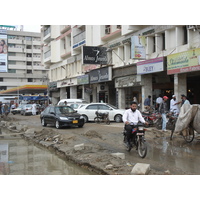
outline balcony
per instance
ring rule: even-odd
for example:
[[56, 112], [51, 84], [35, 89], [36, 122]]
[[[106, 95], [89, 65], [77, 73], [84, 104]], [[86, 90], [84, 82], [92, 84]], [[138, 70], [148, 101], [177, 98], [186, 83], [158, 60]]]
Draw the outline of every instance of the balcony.
[[71, 26], [69, 25], [63, 25], [63, 26], [60, 32], [62, 33], [62, 34], [71, 29]]
[[44, 31], [44, 39], [43, 37], [44, 42], [49, 42], [51, 39], [51, 28], [50, 27], [45, 30]]
[[73, 49], [77, 48], [85, 44], [86, 40], [85, 42], [86, 36], [85, 31], [82, 32], [78, 34], [73, 37]]
[[50, 50], [44, 53], [44, 63], [50, 63], [51, 61], [51, 50]]

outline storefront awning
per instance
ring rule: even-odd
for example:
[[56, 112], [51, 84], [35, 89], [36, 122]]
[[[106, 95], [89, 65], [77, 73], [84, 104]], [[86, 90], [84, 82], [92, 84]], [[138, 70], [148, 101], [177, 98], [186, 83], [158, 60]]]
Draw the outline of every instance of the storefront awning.
[[11, 95], [9, 94], [14, 95], [26, 94], [39, 93], [46, 93], [47, 89], [48, 86], [46, 85], [23, 85], [25, 86], [21, 86], [13, 88], [6, 90], [0, 91], [0, 95]]

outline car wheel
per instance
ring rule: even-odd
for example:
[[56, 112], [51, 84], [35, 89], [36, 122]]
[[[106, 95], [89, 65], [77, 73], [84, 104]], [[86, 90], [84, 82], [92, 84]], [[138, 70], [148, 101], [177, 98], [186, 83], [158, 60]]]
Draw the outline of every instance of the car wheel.
[[60, 127], [60, 123], [57, 119], [56, 121], [55, 126], [58, 130]]
[[87, 121], [88, 123], [88, 117], [86, 115], [82, 115], [84, 119], [85, 124]]
[[119, 115], [119, 114], [115, 116], [114, 119], [114, 120], [118, 123], [122, 122], [122, 115]]
[[47, 126], [47, 124], [45, 122], [44, 118], [42, 118], [41, 121], [42, 126]]

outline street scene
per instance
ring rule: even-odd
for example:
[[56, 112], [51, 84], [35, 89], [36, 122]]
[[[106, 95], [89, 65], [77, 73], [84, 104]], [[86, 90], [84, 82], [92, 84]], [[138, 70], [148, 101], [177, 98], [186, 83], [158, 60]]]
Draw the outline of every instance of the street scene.
[[[137, 163], [141, 163], [150, 165], [150, 169], [147, 174], [154, 175], [184, 175], [199, 174], [199, 161], [198, 157], [200, 137], [196, 134], [194, 139], [191, 143], [187, 143], [184, 139], [182, 135], [174, 134], [173, 139], [170, 141], [171, 131], [162, 132], [154, 127], [147, 128], [145, 135], [147, 146], [147, 154], [145, 158], [141, 158], [135, 148], [128, 152], [124, 143], [123, 135], [122, 133], [124, 125], [123, 123], [112, 122], [108, 125], [104, 123], [98, 124], [94, 122], [85, 123], [82, 128], [77, 127], [67, 128], [65, 127], [58, 129], [53, 125], [42, 126], [39, 115], [24, 116], [19, 114], [14, 115], [9, 114], [5, 120], [2, 119], [1, 124], [0, 146], [2, 147], [9, 142], [6, 140], [15, 140], [21, 138], [47, 149], [51, 152], [56, 152], [57, 156], [65, 160], [70, 161], [75, 164], [82, 167], [79, 169], [75, 168], [78, 172], [71, 172], [77, 174], [95, 174], [126, 175], [131, 175], [131, 172]], [[1, 174], [9, 174], [22, 173], [11, 159], [12, 151], [7, 148], [8, 159], [1, 163]], [[27, 160], [27, 167], [29, 164], [31, 169], [39, 165], [37, 155], [31, 155], [32, 159]], [[29, 173], [37, 174], [46, 173], [45, 168], [41, 171], [30, 171]], [[60, 168], [60, 162], [55, 162], [54, 165], [55, 171]], [[81, 168], [85, 169], [89, 172], [82, 172]], [[3, 150], [1, 150], [1, 156], [3, 160]], [[28, 170], [20, 165], [23, 170]], [[26, 156], [22, 156], [25, 158], [22, 161], [26, 160]], [[17, 154], [21, 152], [22, 151], [17, 151]], [[51, 166], [45, 166], [49, 168]]]
[[0, 25], [0, 167], [0, 175], [168, 175], [200, 175], [199, 165], [200, 117], [200, 94], [199, 90], [200, 78], [200, 25], [84, 25], [40, 25], [38, 32], [26, 31], [26, 25]]

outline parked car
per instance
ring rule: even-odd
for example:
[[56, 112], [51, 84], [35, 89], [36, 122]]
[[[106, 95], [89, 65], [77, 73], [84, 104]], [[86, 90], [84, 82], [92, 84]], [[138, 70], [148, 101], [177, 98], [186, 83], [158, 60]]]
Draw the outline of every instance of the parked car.
[[68, 105], [73, 108], [75, 110], [77, 110], [86, 105], [88, 104], [80, 103], [73, 103]]
[[122, 122], [122, 115], [124, 114], [125, 110], [126, 109], [119, 109], [116, 107], [107, 103], [91, 103], [84, 106], [79, 109], [77, 109], [77, 112], [83, 116], [85, 121], [85, 122], [90, 121], [94, 121], [94, 119], [96, 116], [95, 112], [97, 111], [100, 112], [107, 112], [109, 113], [109, 117], [110, 121]]
[[67, 105], [74, 103], [88, 103], [84, 100], [82, 99], [63, 99], [59, 101], [57, 105], [64, 105], [65, 100], [67, 103]]
[[64, 126], [66, 126], [75, 127], [73, 126], [83, 127], [84, 123], [85, 123], [84, 119], [79, 113], [69, 106], [49, 106], [40, 114], [40, 118], [42, 126], [47, 126], [47, 124], [53, 124], [58, 129]]
[[[21, 115], [25, 115], [23, 116], [28, 115], [32, 115], [32, 105], [34, 104], [23, 104], [21, 109], [21, 113], [20, 111]], [[36, 104], [36, 114], [39, 114], [40, 106], [39, 104]]]
[[11, 111], [10, 111], [13, 115], [18, 114], [22, 113], [21, 112], [22, 105], [20, 105], [16, 108], [15, 109], [11, 109]]

